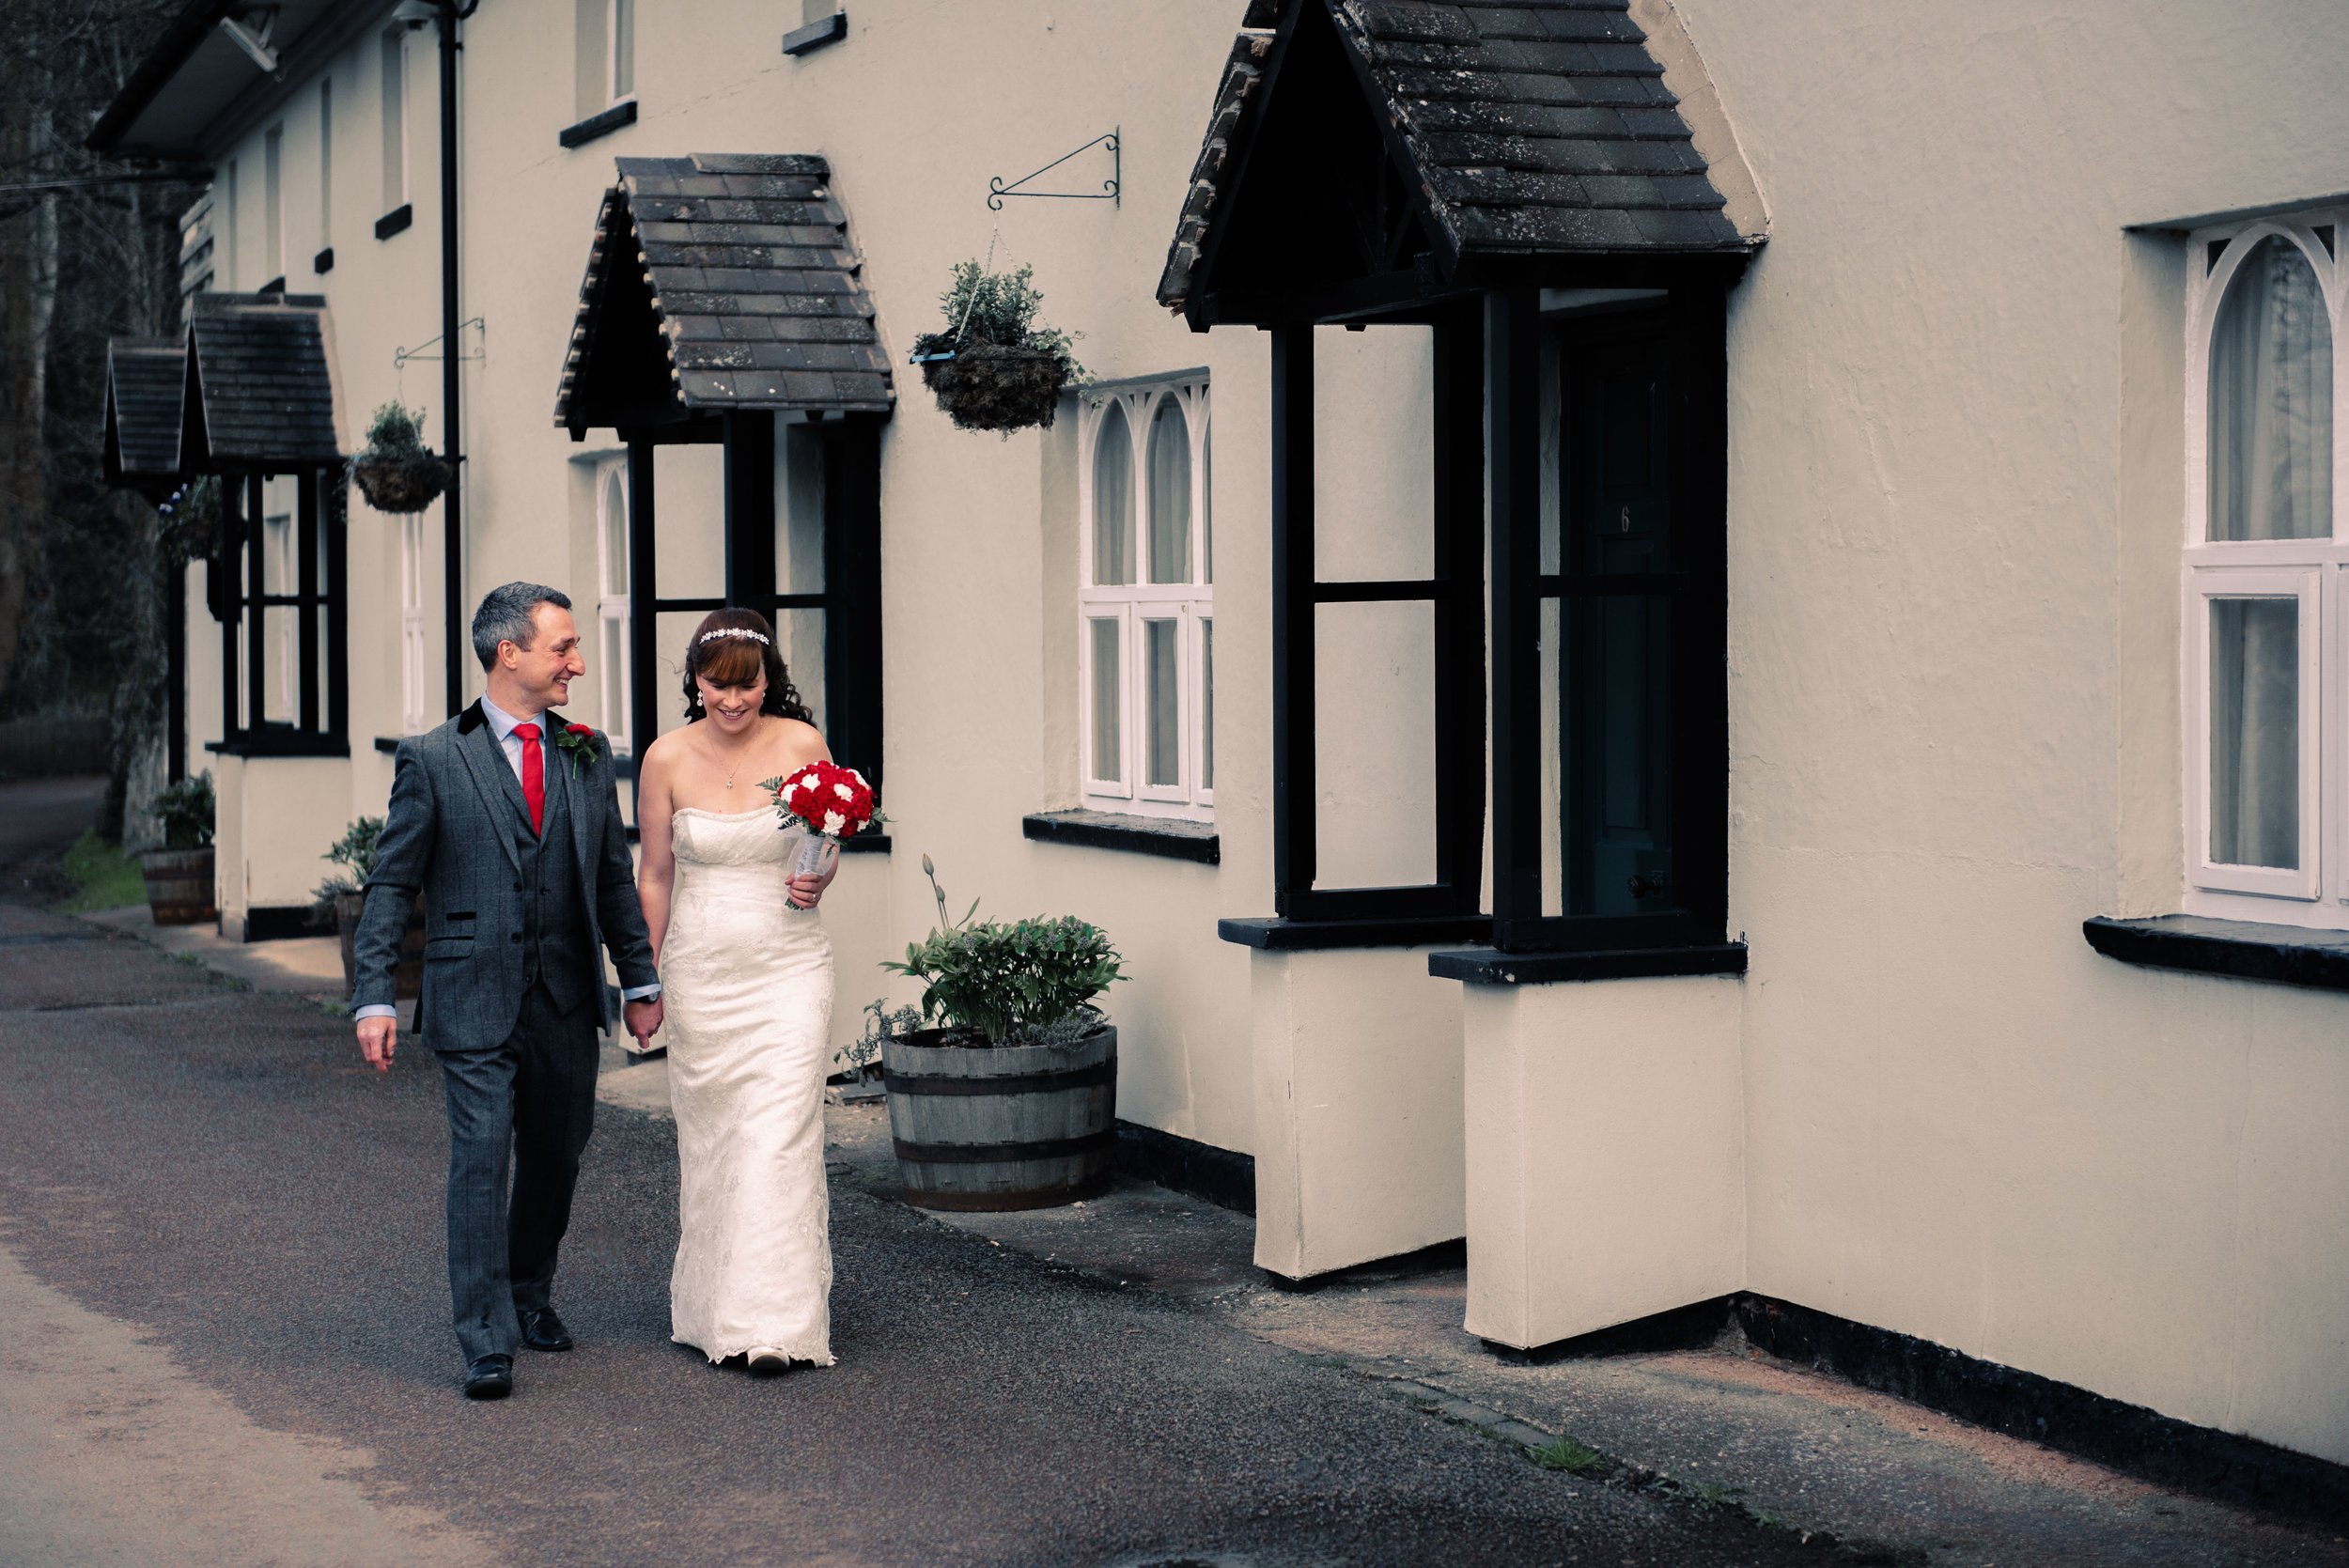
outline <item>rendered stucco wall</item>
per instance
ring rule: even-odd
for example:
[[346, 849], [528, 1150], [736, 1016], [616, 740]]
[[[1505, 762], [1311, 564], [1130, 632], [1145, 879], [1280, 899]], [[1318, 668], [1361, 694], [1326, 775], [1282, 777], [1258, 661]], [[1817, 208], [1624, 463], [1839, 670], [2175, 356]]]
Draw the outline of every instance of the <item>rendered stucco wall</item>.
[[1305, 1277], [1412, 1250], [1466, 1234], [1462, 1112], [1461, 986], [1427, 975], [1425, 949], [1252, 953], [1257, 1221], [1255, 1263], [1283, 1276]]
[[2342, 1125], [2349, 1120], [2349, 999], [2125, 968], [2092, 954], [2078, 933], [2084, 916], [2164, 908], [2163, 841], [2174, 843], [2175, 634], [2176, 489], [2159, 399], [2161, 258], [2126, 229], [2343, 191], [2349, 37], [2321, 4], [2235, 11], [2184, 3], [1928, 8], [1678, 0], [1769, 207], [1772, 240], [1731, 301], [1732, 926], [1753, 943], [1745, 1027], [1751, 1287], [2213, 1425], [2349, 1460], [2349, 1248]]
[[1466, 1218], [1469, 1247], [1467, 1331], [1518, 1348], [1541, 1345], [1735, 1291], [1745, 1283], [1744, 1101], [1740, 1061], [1741, 982], [1728, 976], [1464, 987]]

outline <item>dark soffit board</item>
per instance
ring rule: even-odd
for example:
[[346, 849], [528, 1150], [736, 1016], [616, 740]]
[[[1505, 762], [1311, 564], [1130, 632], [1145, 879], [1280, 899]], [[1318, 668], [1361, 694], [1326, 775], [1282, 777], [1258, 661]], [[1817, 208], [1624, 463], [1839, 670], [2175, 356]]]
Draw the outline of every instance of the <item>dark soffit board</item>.
[[828, 163], [817, 156], [695, 154], [687, 158], [617, 158], [618, 183], [607, 192], [599, 211], [557, 397], [553, 423], [575, 431], [685, 416], [692, 410], [756, 410], [888, 413], [894, 406], [893, 376], [844, 213], [832, 195]]
[[367, 24], [368, 8], [345, 6], [336, 0], [273, 0], [270, 41], [280, 61], [280, 73], [272, 78], [219, 27], [223, 17], [258, 11], [244, 0], [189, 0], [163, 27], [85, 140], [92, 150], [169, 161], [207, 161], [245, 117], [306, 85], [324, 60]]
[[[1197, 266], [1237, 205], [1259, 135], [1306, 137], [1315, 129], [1299, 116], [1265, 124], [1287, 43], [1303, 24], [1327, 20], [1342, 41], [1366, 103], [1379, 124], [1451, 265], [1463, 258], [1750, 252], [1754, 246], [1736, 233], [1641, 32], [1628, 15], [1628, 0], [1256, 0], [1227, 60], [1157, 296], [1162, 304], [1181, 309], [1193, 294]], [[1317, 151], [1307, 147], [1262, 163], [1292, 170]]]
[[183, 443], [183, 459], [190, 472], [214, 471], [221, 467], [300, 469], [339, 462], [331, 321], [323, 295], [253, 295], [207, 292], [194, 296], [186, 424], [195, 440]]
[[186, 348], [181, 339], [118, 337], [109, 340], [104, 442], [105, 477], [112, 486], [175, 479], [179, 474]]

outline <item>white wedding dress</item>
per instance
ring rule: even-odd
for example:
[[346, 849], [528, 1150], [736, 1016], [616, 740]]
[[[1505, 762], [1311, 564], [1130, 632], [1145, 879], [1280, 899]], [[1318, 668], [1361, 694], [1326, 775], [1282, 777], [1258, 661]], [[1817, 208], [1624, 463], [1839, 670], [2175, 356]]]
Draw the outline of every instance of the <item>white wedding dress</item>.
[[763, 1346], [794, 1359], [830, 1366], [829, 1296], [831, 1284], [823, 1110], [834, 985], [832, 948], [818, 912], [795, 909], [786, 903], [787, 877], [804, 835], [779, 830], [771, 808], [727, 815], [683, 807], [672, 818], [677, 875], [661, 965], [671, 1094], [679, 1145], [681, 1234], [672, 1279], [673, 1339], [701, 1348], [713, 1362]]

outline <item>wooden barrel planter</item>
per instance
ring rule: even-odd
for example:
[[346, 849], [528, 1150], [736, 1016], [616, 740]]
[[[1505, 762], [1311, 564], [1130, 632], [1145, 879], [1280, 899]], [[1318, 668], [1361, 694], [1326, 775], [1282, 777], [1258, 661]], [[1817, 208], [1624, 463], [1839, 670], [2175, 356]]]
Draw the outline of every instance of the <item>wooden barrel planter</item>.
[[906, 1203], [930, 1209], [996, 1211], [1055, 1206], [1099, 1195], [1111, 1186], [1115, 1118], [1116, 1029], [1107, 1024], [1071, 1048], [961, 1047], [937, 1044], [947, 1032], [933, 1030], [882, 1042], [884, 1081]]
[[218, 918], [215, 892], [215, 850], [210, 846], [193, 849], [167, 849], [145, 851], [138, 856], [154, 923], [159, 925], [193, 924]]
[[[426, 937], [426, 923], [423, 898], [419, 893], [413, 903], [403, 937], [395, 973], [396, 1000], [412, 1000], [420, 996]], [[355, 933], [364, 906], [364, 893], [338, 895], [335, 902], [346, 1000], [352, 994], [356, 985]]]

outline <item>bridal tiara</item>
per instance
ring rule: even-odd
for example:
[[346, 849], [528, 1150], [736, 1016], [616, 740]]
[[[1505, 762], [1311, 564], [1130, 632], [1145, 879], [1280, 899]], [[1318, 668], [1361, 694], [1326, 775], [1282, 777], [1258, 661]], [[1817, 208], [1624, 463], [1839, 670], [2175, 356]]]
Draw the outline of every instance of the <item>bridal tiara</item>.
[[754, 641], [763, 645], [771, 645], [769, 637], [753, 629], [737, 628], [719, 628], [703, 634], [698, 640], [698, 644], [706, 644], [713, 640], [723, 638], [742, 638]]

